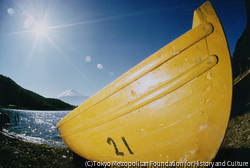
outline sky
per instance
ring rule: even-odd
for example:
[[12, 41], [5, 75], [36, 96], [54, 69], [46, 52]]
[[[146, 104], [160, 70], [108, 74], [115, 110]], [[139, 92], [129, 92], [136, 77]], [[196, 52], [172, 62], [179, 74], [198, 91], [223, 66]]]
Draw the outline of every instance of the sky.
[[[192, 28], [193, 12], [201, 5], [206, 2], [202, 0], [89, 0], [0, 0], [0, 74], [9, 77], [22, 87], [37, 93], [45, 97], [54, 98], [63, 92], [69, 89], [73, 89], [82, 94], [90, 97], [133, 67], [160, 49]], [[221, 21], [228, 41], [230, 51], [232, 56], [237, 41], [246, 27], [246, 13], [244, 0], [211, 0], [211, 1]]]

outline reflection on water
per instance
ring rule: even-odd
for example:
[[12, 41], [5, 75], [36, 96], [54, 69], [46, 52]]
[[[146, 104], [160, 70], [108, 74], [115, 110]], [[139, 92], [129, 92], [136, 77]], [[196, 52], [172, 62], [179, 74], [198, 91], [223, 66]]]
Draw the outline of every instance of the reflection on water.
[[2, 112], [6, 114], [10, 117], [10, 124], [9, 126], [5, 126], [3, 127], [3, 131], [6, 135], [15, 137], [26, 141], [37, 143], [43, 143], [51, 145], [61, 146], [65, 146], [65, 145], [62, 140], [59, 136], [59, 133], [56, 128], [56, 124], [65, 116], [71, 111], [39, 111], [17, 110], [13, 110], [1, 109]]

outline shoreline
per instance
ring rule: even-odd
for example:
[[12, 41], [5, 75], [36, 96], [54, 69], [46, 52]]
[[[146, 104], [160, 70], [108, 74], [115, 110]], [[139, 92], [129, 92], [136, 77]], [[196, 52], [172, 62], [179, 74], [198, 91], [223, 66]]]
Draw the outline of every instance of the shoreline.
[[[39, 167], [46, 168], [77, 168], [84, 167], [85, 159], [75, 155], [68, 147], [51, 146], [44, 144], [39, 144], [28, 142], [23, 141], [18, 139], [9, 137], [5, 135], [0, 132], [0, 150], [1, 148], [0, 157], [0, 168], [19, 167], [34, 167], [41, 168]], [[244, 147], [233, 147], [226, 143], [228, 137], [226, 137], [221, 147], [216, 156], [212, 162], [216, 163], [221, 163], [230, 161], [231, 162], [248, 162], [248, 166], [250, 167], [250, 148]]]
[[1, 133], [0, 134], [0, 150], [1, 148], [0, 157], [0, 167], [38, 167], [45, 167], [62, 168], [60, 167], [69, 168], [75, 168], [74, 163], [73, 156], [73, 152], [67, 147], [49, 146], [49, 145], [26, 142], [19, 140], [18, 139], [9, 137]]
[[57, 147], [55, 146], [62, 147], [67, 147], [67, 145], [63, 142], [51, 140], [47, 140], [43, 138], [38, 137], [34, 137], [20, 134], [14, 132], [10, 132], [4, 128], [3, 128], [0, 133], [7, 137], [12, 138], [25, 142], [37, 144], [43, 144], [49, 146], [53, 146]]
[[[51, 146], [44, 144], [39, 144], [28, 142], [23, 141], [18, 139], [9, 137], [0, 132], [0, 168], [17, 167], [38, 167], [69, 168], [74, 168], [83, 167], [86, 160], [75, 155], [68, 147], [56, 146]], [[250, 167], [250, 111], [244, 114], [230, 119], [222, 145], [217, 154], [212, 162], [223, 162], [228, 161], [232, 162], [236, 161], [241, 162], [248, 162], [248, 167]]]

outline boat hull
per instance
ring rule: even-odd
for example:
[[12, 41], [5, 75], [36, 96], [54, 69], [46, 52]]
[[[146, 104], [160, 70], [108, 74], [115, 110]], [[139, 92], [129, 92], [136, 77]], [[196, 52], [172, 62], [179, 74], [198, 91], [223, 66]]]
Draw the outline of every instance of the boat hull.
[[189, 31], [152, 55], [133, 68], [75, 109], [57, 124], [57, 128], [66, 145], [77, 154], [89, 160], [108, 162], [116, 161], [127, 162], [137, 162], [135, 161], [148, 162], [153, 161], [158, 162], [175, 161], [180, 162], [191, 161], [211, 161], [215, 156], [222, 142], [227, 126], [231, 108], [232, 92], [232, 76], [230, 56], [226, 39], [221, 24], [215, 11], [210, 2], [207, 2], [194, 12], [193, 28]]

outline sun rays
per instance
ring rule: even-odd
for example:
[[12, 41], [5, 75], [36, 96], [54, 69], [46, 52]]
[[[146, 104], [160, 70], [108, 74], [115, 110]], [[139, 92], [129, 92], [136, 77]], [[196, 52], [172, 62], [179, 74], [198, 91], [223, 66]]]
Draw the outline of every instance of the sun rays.
[[[114, 18], [99, 19], [89, 20], [72, 23], [67, 23], [66, 24], [67, 20], [63, 18], [55, 18], [56, 17], [60, 17], [60, 14], [55, 16], [54, 14], [58, 12], [57, 7], [60, 1], [54, 1], [46, 4], [41, 1], [37, 4], [29, 4], [21, 3], [21, 1], [13, 0], [17, 7], [16, 10], [10, 8], [6, 11], [12, 16], [16, 14], [22, 15], [22, 18], [26, 18], [23, 22], [23, 27], [18, 28], [21, 31], [15, 31], [4, 35], [21, 35], [25, 38], [31, 42], [30, 49], [27, 54], [26, 61], [25, 65], [26, 69], [31, 65], [34, 59], [39, 59], [44, 66], [46, 66], [46, 60], [48, 61], [49, 59], [46, 53], [51, 52], [57, 51], [58, 55], [65, 59], [83, 78], [89, 85], [91, 80], [86, 77], [90, 75], [86, 73], [91, 73], [91, 71], [87, 71], [80, 67], [78, 63], [72, 60], [74, 59], [69, 54], [70, 52], [66, 49], [71, 49], [71, 53], [75, 49], [70, 46], [75, 44], [73, 44], [66, 42], [65, 36], [69, 28], [86, 24], [91, 24], [91, 23], [114, 19]], [[92, 65], [93, 63], [90, 56], [88, 56], [85, 63], [82, 62], [83, 65], [91, 61], [92, 68], [97, 68], [97, 70], [106, 72], [109, 76], [113, 76], [115, 74], [104, 67], [99, 61], [95, 63], [94, 62], [95, 66]], [[61, 20], [57, 22], [57, 19]], [[97, 71], [93, 69], [92, 71]], [[19, 13], [15, 12], [18, 11]]]

